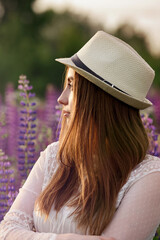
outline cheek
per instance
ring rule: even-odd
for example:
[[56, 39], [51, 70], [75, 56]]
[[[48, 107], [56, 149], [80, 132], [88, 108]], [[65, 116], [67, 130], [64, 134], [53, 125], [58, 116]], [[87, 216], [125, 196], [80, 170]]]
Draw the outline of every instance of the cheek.
[[70, 108], [72, 108], [73, 102], [73, 90], [70, 94], [69, 98], [69, 102]]

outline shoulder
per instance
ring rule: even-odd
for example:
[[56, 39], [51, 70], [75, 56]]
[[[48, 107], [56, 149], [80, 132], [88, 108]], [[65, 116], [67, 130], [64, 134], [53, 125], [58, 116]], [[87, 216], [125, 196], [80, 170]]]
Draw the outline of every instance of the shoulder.
[[[138, 181], [142, 180], [142, 179], [147, 177], [148, 176], [152, 173], [158, 172], [157, 173], [157, 175], [160, 175], [160, 158], [158, 157], [147, 154], [144, 160], [135, 167], [132, 171], [128, 180], [126, 184], [126, 190], [129, 190], [132, 186], [133, 185]], [[153, 174], [150, 179], [152, 180], [152, 179]]]
[[58, 142], [54, 142], [48, 145], [44, 150], [40, 152], [40, 157], [43, 158], [44, 164], [47, 165], [50, 160], [51, 159], [56, 158], [56, 154], [57, 156], [59, 142], [57, 141]]
[[43, 189], [46, 186], [49, 181], [56, 170], [58, 166], [57, 155], [59, 143], [58, 141], [56, 142], [54, 142], [48, 145], [46, 149], [44, 150], [45, 154], [45, 165], [44, 174], [44, 178]]
[[147, 154], [144, 160], [135, 167], [132, 171], [128, 180], [128, 181], [132, 183], [133, 181], [133, 183], [143, 177], [151, 173], [156, 172], [160, 172], [160, 158], [158, 157]]
[[51, 167], [52, 164], [56, 162], [55, 161], [58, 159], [56, 157], [57, 155], [59, 143], [59, 141], [55, 142], [54, 142], [48, 145], [44, 152], [45, 152], [45, 159], [46, 165], [49, 165]]
[[59, 141], [55, 142], [54, 142], [50, 144], [49, 144], [45, 150], [46, 156], [49, 157], [55, 157], [57, 153], [59, 144]]
[[117, 208], [123, 198], [131, 188], [137, 184], [137, 183], [140, 184], [144, 185], [148, 180], [151, 185], [154, 184], [155, 181], [158, 181], [160, 186], [160, 158], [158, 157], [147, 154], [144, 160], [135, 167], [132, 171], [126, 183], [122, 188], [119, 193], [117, 203]]

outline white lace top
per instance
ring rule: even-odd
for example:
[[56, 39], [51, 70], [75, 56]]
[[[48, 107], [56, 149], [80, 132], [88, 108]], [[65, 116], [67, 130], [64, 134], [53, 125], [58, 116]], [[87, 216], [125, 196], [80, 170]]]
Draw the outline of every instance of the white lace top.
[[[62, 207], [56, 219], [54, 208], [51, 209], [49, 217], [47, 221], [44, 221], [44, 216], [39, 214], [38, 210], [34, 206], [35, 200], [41, 191], [46, 187], [58, 165], [56, 158], [56, 155], [58, 147], [58, 141], [49, 145], [41, 154], [34, 166], [30, 174], [22, 188], [19, 191], [19, 193], [11, 208], [4, 218], [0, 225], [0, 240], [56, 240], [59, 234], [68, 233], [74, 233], [76, 238], [76, 234], [84, 234], [83, 230], [77, 228], [77, 225], [73, 217], [69, 217], [72, 210], [66, 206]], [[105, 238], [111, 236], [118, 240], [152, 240], [160, 221], [160, 159], [151, 155], [147, 155], [145, 159], [133, 170], [126, 184], [124, 185], [119, 193], [117, 201], [117, 209], [111, 222], [102, 234]], [[35, 226], [36, 232], [32, 231]], [[63, 239], [66, 240], [65, 236]]]

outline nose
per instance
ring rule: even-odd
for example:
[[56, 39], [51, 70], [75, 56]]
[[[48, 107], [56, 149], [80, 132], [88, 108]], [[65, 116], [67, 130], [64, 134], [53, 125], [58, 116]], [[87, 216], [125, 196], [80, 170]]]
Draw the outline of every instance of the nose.
[[57, 100], [58, 103], [63, 105], [67, 105], [68, 103], [68, 97], [66, 91], [64, 90], [61, 94]]

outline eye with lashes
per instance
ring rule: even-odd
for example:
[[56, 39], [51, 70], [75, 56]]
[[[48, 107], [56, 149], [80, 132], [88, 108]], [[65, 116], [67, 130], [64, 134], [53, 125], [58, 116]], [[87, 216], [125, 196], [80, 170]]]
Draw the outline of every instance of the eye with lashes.
[[72, 82], [68, 82], [68, 85], [69, 89], [73, 88], [73, 84], [70, 83]]

